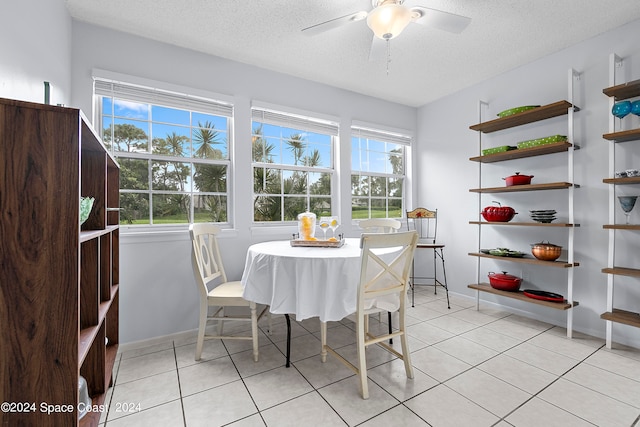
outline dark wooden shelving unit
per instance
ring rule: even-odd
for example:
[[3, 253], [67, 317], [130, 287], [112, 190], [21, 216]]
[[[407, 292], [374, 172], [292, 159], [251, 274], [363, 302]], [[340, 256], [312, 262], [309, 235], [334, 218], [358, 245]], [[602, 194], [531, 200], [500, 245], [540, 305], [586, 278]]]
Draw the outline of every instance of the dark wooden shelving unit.
[[528, 297], [521, 291], [512, 292], [499, 290], [492, 287], [487, 283], [481, 283], [477, 284], [472, 284], [468, 285], [468, 288], [483, 292], [497, 295], [533, 304], [535, 304], [559, 310], [566, 310], [579, 305], [579, 302], [575, 301], [570, 303], [565, 300], [565, 302], [554, 302], [536, 299]]
[[[603, 183], [610, 185], [609, 192], [609, 201], [610, 205], [609, 224], [603, 225], [603, 229], [609, 230], [609, 248], [608, 267], [600, 270], [607, 275], [607, 311], [601, 314], [601, 318], [607, 321], [606, 330], [606, 346], [611, 349], [613, 337], [613, 322], [635, 327], [640, 327], [640, 314], [616, 308], [618, 302], [614, 300], [614, 289], [616, 285], [615, 281], [617, 276], [640, 277], [640, 269], [616, 265], [616, 236], [620, 233], [640, 230], [640, 224], [617, 224], [611, 204], [616, 204], [616, 186], [623, 185], [633, 185], [640, 184], [640, 177], [627, 177], [623, 178], [603, 178]], [[616, 150], [624, 150], [626, 155], [630, 153], [629, 149], [638, 148], [633, 144], [619, 144], [634, 141], [640, 141], [640, 128], [627, 130], [616, 130], [617, 119], [609, 121], [609, 133], [603, 134], [603, 139], [609, 141], [609, 176], [615, 175]], [[616, 85], [603, 89], [603, 93], [609, 98], [609, 109], [613, 107], [614, 103], [632, 98], [640, 97], [640, 80], [634, 80], [625, 83]], [[617, 68], [623, 64], [624, 60], [613, 53], [610, 59], [610, 81], [615, 82]]]
[[[0, 426], [98, 426], [100, 412], [89, 412], [79, 421], [79, 375], [85, 377], [93, 405], [102, 405], [111, 382], [119, 341], [119, 250], [119, 167], [81, 112], [76, 109], [4, 99], [0, 99], [0, 163], [5, 179], [0, 180], [0, 202], [3, 212], [0, 230], [2, 251], [0, 299], [4, 304], [0, 314], [0, 402], [45, 402], [54, 405], [69, 405], [72, 411], [59, 411], [48, 414], [39, 410], [28, 412], [0, 412]], [[81, 226], [79, 220], [80, 195], [94, 197], [95, 201], [88, 219]]]
[[471, 130], [479, 131], [485, 133], [490, 133], [514, 127], [528, 124], [568, 114], [568, 110], [573, 107], [574, 111], [579, 111], [579, 107], [573, 106], [569, 101], [559, 101], [554, 103], [550, 104], [509, 116], [485, 122], [470, 126]]
[[484, 258], [488, 258], [503, 261], [518, 263], [541, 265], [549, 267], [569, 268], [579, 266], [580, 264], [576, 262], [570, 263], [563, 261], [543, 261], [531, 256], [520, 257], [513, 257], [497, 256], [489, 254], [485, 254], [480, 252], [481, 253], [468, 253], [469, 256], [472, 256]]
[[[483, 164], [487, 164], [561, 153], [567, 153], [567, 168], [573, 166], [573, 152], [580, 148], [573, 140], [573, 128], [571, 126], [566, 140], [527, 148], [519, 148], [502, 152], [471, 157], [470, 161], [479, 163], [479, 188], [471, 188], [469, 192], [478, 194], [478, 206], [481, 210], [482, 194], [509, 193], [556, 190], [566, 190], [568, 195], [567, 199], [569, 204], [573, 203], [573, 191], [580, 186], [572, 182], [555, 182], [508, 186], [490, 187], [483, 186]], [[472, 125], [469, 129], [485, 134], [567, 115], [567, 122], [570, 126], [573, 122], [573, 113], [580, 109], [571, 102], [563, 100], [512, 115]], [[522, 257], [505, 257], [482, 253], [480, 247], [477, 252], [472, 252], [467, 255], [478, 258], [478, 282], [480, 282], [481, 260], [486, 259], [546, 267], [569, 269], [579, 266], [579, 263], [574, 261], [572, 251], [567, 254], [570, 261], [543, 261], [527, 254]], [[561, 303], [538, 300], [526, 296], [521, 292], [508, 292], [495, 289], [487, 283], [468, 284], [469, 288], [477, 291], [476, 303], [479, 308], [481, 292], [560, 310], [567, 310], [577, 306], [577, 302], [566, 302]], [[478, 225], [479, 245], [481, 245], [482, 227], [490, 226], [507, 227], [531, 227], [561, 229], [567, 229], [570, 242], [573, 238], [575, 228], [581, 226], [571, 218], [569, 222], [541, 223], [532, 221], [492, 222], [485, 221], [479, 216], [477, 221], [469, 221], [469, 225]], [[569, 270], [566, 281], [567, 285], [568, 297], [572, 299], [573, 285], [573, 272]], [[569, 70], [569, 81], [570, 89], [574, 88], [577, 74], [574, 70]], [[567, 336], [572, 337], [572, 316], [567, 314]], [[479, 152], [483, 151], [483, 138], [479, 136]], [[480, 108], [487, 104], [480, 101]], [[570, 169], [570, 180], [574, 174]]]
[[640, 230], [640, 225], [636, 224], [605, 224], [607, 225], [603, 225], [603, 229], [624, 230]]
[[600, 315], [601, 319], [612, 321], [612, 322], [624, 324], [635, 327], [640, 327], [640, 313], [633, 312], [614, 308], [612, 312], [606, 312]]
[[534, 184], [522, 185], [518, 185], [499, 187], [494, 187], [470, 189], [469, 192], [480, 193], [507, 193], [531, 191], [554, 190], [562, 189], [566, 189], [573, 186], [573, 184], [568, 182], [554, 182], [552, 183]]
[[[563, 152], [569, 151], [567, 150], [574, 146], [567, 141], [563, 141], [534, 147], [511, 150], [504, 152], [473, 157], [468, 160], [483, 163], [490, 163], [537, 156]], [[578, 146], [573, 148], [578, 149]]]
[[615, 132], [604, 134], [603, 137], [604, 139], [615, 142], [626, 142], [640, 140], [640, 128], [636, 129]]
[[631, 98], [640, 96], [640, 79], [636, 80], [617, 85], [603, 89], [604, 94], [609, 97], [613, 97], [615, 101], [619, 101], [624, 100]]
[[619, 275], [624, 276], [636, 277], [640, 277], [640, 269], [621, 267], [613, 266], [615, 267], [609, 268], [603, 268], [602, 271], [604, 273]]
[[623, 178], [609, 178], [603, 179], [603, 183], [609, 184], [624, 185], [636, 184], [640, 184], [640, 177], [625, 177]]
[[469, 224], [476, 225], [506, 226], [521, 226], [544, 227], [557, 227], [561, 228], [572, 227], [579, 227], [581, 224], [557, 223], [550, 223], [528, 222], [516, 222], [512, 221], [508, 222], [499, 222], [477, 221], [469, 221]]

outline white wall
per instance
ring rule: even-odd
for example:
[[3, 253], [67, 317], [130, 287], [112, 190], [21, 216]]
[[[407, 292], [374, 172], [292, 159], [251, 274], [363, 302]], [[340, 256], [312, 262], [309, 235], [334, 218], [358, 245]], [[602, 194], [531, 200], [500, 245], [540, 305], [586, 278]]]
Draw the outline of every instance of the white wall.
[[[441, 214], [438, 234], [447, 244], [448, 279], [453, 292], [475, 297], [475, 293], [466, 286], [477, 281], [477, 260], [467, 254], [478, 249], [477, 226], [467, 223], [478, 219], [479, 210], [497, 200], [514, 207], [519, 214], [516, 219], [529, 220], [528, 210], [554, 208], [566, 219], [568, 214], [564, 191], [533, 192], [509, 195], [493, 194], [483, 196], [480, 206], [476, 194], [467, 190], [478, 187], [478, 163], [469, 161], [470, 157], [479, 155], [478, 134], [468, 127], [479, 122], [478, 111], [479, 99], [488, 102], [482, 121], [492, 120], [498, 112], [519, 105], [544, 105], [568, 98], [568, 69], [573, 68], [582, 73], [575, 102], [582, 110], [576, 114], [576, 141], [582, 148], [575, 152], [575, 181], [582, 187], [575, 190], [575, 217], [581, 227], [576, 229], [575, 259], [581, 264], [575, 271], [574, 297], [580, 304], [574, 311], [574, 329], [596, 336], [605, 336], [605, 322], [598, 317], [606, 310], [606, 275], [599, 271], [607, 265], [608, 232], [601, 227], [608, 222], [608, 186], [601, 181], [608, 176], [608, 144], [601, 135], [608, 132], [609, 104], [601, 89], [609, 86], [609, 55], [614, 52], [626, 59], [624, 69], [620, 71], [618, 83], [640, 78], [640, 51], [637, 44], [640, 20], [424, 106], [418, 112], [418, 161], [419, 203], [429, 207], [438, 207]], [[534, 176], [533, 183], [566, 181], [566, 154], [559, 154], [483, 165], [483, 187], [503, 186], [502, 178], [517, 171]], [[566, 246], [568, 231], [522, 227], [486, 227], [482, 228], [483, 247], [503, 246], [529, 252], [529, 244], [543, 240]], [[526, 277], [523, 286], [543, 289], [567, 295], [566, 271], [512, 263], [483, 261], [480, 270], [481, 280], [487, 282], [486, 272], [503, 270]], [[514, 145], [519, 141], [568, 132], [566, 116], [519, 128], [483, 135], [483, 148], [502, 145]], [[566, 322], [565, 312], [517, 302], [483, 293], [481, 299], [504, 304], [527, 315], [564, 326]], [[616, 278], [616, 300], [619, 307], [640, 311], [640, 298], [637, 279]], [[636, 266], [640, 244], [637, 231], [619, 235], [618, 258], [627, 256], [626, 265]], [[614, 341], [640, 346], [639, 329], [614, 324]], [[640, 154], [633, 143], [619, 144], [621, 148], [635, 153], [619, 160], [616, 170], [640, 166]], [[640, 127], [640, 118], [628, 116], [625, 120], [626, 126]], [[624, 194], [638, 194], [638, 187], [632, 188], [618, 188]], [[637, 224], [640, 214], [637, 210], [633, 214]], [[624, 221], [618, 207], [619, 222]]]
[[0, 7], [0, 97], [44, 103], [44, 81], [50, 82], [50, 104], [68, 104], [70, 91], [71, 41], [71, 21], [63, 0], [40, 1], [36, 0], [23, 0], [19, 1], [4, 1]]
[[[83, 109], [91, 118], [92, 100], [92, 69], [99, 69], [224, 95], [234, 102], [235, 139], [234, 158], [247, 160], [237, 162], [233, 175], [234, 194], [239, 195], [233, 200], [234, 229], [226, 232], [222, 242], [225, 267], [230, 279], [239, 280], [242, 274], [247, 246], [259, 240], [290, 238], [293, 228], [280, 229], [278, 235], [251, 228], [252, 208], [252, 174], [249, 162], [251, 155], [250, 134], [251, 130], [250, 107], [252, 100], [256, 100], [337, 117], [341, 123], [342, 154], [349, 154], [350, 148], [349, 127], [353, 119], [416, 132], [416, 109], [388, 102], [223, 59], [74, 21], [73, 26], [72, 104]], [[130, 342], [197, 328], [198, 297], [190, 263], [190, 249], [187, 231], [146, 235], [131, 235], [123, 228], [121, 235], [120, 267], [121, 342]], [[341, 165], [339, 171], [342, 175], [340, 193], [349, 195], [350, 190], [349, 161]], [[339, 207], [342, 218], [349, 218], [351, 205], [344, 204]], [[345, 224], [343, 230], [349, 233], [351, 224]]]

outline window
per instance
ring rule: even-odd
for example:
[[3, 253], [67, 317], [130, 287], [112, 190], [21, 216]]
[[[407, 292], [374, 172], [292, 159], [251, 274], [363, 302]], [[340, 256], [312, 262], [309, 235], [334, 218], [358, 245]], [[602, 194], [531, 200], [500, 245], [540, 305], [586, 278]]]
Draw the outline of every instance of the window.
[[96, 128], [101, 130], [103, 140], [121, 165], [120, 184], [120, 224], [143, 225], [174, 224], [197, 222], [228, 223], [230, 150], [233, 109], [231, 105], [207, 99], [151, 88], [111, 81], [95, 79], [97, 121]]
[[352, 131], [351, 169], [352, 219], [381, 218], [402, 218], [405, 210], [403, 203], [406, 180], [406, 148], [411, 144], [411, 138], [407, 136], [353, 126]]
[[332, 192], [335, 177], [334, 154], [338, 132], [338, 126], [336, 122], [252, 107], [252, 165], [254, 181], [253, 190], [254, 212], [254, 222], [278, 222], [295, 221], [298, 214], [308, 210], [318, 215], [330, 215], [332, 211]]

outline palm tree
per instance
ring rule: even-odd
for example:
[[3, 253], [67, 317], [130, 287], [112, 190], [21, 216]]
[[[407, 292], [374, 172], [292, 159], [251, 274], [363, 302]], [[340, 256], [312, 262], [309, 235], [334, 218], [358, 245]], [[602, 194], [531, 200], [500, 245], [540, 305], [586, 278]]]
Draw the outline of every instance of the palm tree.
[[273, 144], [269, 144], [263, 136], [262, 123], [259, 126], [253, 129], [252, 144], [252, 157], [254, 162], [269, 163], [273, 163], [272, 157], [272, 153], [275, 147]]
[[194, 130], [193, 139], [194, 145], [201, 144], [194, 153], [194, 157], [208, 159], [223, 159], [223, 154], [221, 150], [214, 148], [215, 145], [219, 145], [225, 143], [220, 137], [219, 131], [215, 130], [215, 125], [209, 121], [207, 121], [203, 124], [198, 121], [198, 128]]
[[294, 157], [294, 165], [298, 165], [299, 162], [302, 158], [304, 151], [306, 147], [306, 143], [302, 134], [292, 134], [289, 138], [286, 143], [289, 147], [289, 149], [292, 153]]
[[[194, 184], [199, 191], [206, 192], [225, 193], [227, 189], [227, 167], [224, 165], [213, 165], [195, 164], [194, 179]], [[205, 207], [209, 209], [210, 215], [210, 220], [214, 222], [226, 221], [226, 195], [215, 194], [215, 195], [202, 196], [204, 201]], [[196, 205], [196, 209], [201, 207]]]
[[[259, 167], [254, 167], [254, 192], [257, 196], [254, 199], [254, 221], [277, 221], [281, 220], [281, 192], [280, 173], [274, 169]], [[273, 144], [268, 143], [263, 136], [262, 124], [253, 129], [252, 144], [252, 157], [254, 162], [263, 163], [273, 163], [272, 157], [272, 153], [275, 148]]]
[[319, 166], [321, 163], [321, 159], [319, 150], [315, 149], [313, 152], [310, 156], [305, 156], [303, 159], [303, 163], [305, 166], [314, 167]]

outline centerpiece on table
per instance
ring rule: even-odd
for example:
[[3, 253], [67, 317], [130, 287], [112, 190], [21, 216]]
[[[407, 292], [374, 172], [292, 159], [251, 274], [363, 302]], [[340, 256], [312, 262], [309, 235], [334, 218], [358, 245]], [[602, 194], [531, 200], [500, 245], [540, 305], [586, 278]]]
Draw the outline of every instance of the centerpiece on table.
[[335, 230], [339, 225], [337, 217], [327, 217], [326, 224], [334, 233], [334, 237], [326, 239], [326, 229], [323, 229], [325, 237], [325, 239], [320, 240], [315, 237], [316, 225], [316, 214], [307, 211], [298, 215], [298, 234], [294, 234], [293, 238], [290, 242], [292, 246], [330, 247], [340, 247], [344, 244], [344, 240], [341, 235], [337, 239], [335, 236]]

